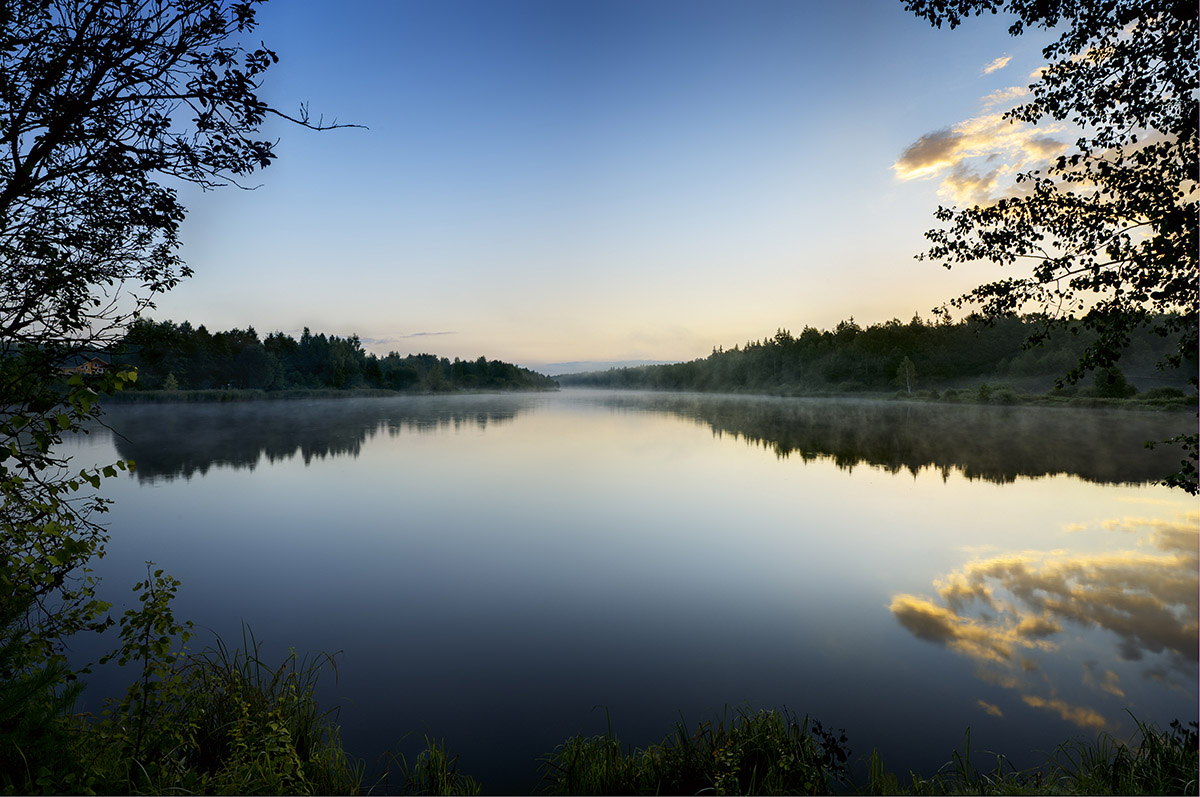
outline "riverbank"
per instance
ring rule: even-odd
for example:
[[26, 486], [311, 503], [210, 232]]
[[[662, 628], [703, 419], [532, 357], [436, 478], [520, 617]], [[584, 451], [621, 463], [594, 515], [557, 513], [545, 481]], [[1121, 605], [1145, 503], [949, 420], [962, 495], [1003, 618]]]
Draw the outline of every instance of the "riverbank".
[[[1117, 398], [1063, 393], [1035, 394], [1019, 392], [1007, 385], [982, 384], [976, 389], [921, 390], [910, 393], [902, 392], [790, 391], [699, 391], [710, 395], [757, 396], [781, 398], [811, 398], [963, 404], [1047, 406], [1162, 411], [1197, 410], [1197, 395], [1189, 396], [1174, 388], [1165, 388], [1148, 391], [1129, 398]], [[421, 391], [399, 391], [373, 388], [343, 389], [326, 388], [273, 390], [249, 389], [157, 390], [128, 390], [101, 397], [104, 403], [116, 404], [213, 403], [282, 400], [307, 400], [337, 398], [373, 398], [498, 393], [530, 393], [557, 392], [561, 387], [477, 390]], [[691, 391], [640, 389], [633, 388], [637, 392], [672, 394]], [[631, 390], [627, 388], [591, 388], [602, 390]]]
[[[412, 761], [388, 755], [383, 773], [366, 778], [366, 764], [346, 754], [336, 722], [337, 710], [321, 711], [313, 694], [319, 673], [334, 664], [331, 656], [298, 659], [293, 651], [278, 668], [260, 661], [257, 641], [247, 632], [244, 651], [219, 645], [182, 659], [146, 657], [142, 667], [165, 666], [166, 680], [133, 685], [127, 697], [96, 718], [63, 714], [52, 720], [43, 716], [35, 739], [27, 726], [5, 734], [22, 758], [5, 755], [0, 781], [4, 793], [55, 794], [213, 793], [274, 794], [488, 794], [487, 781], [469, 774], [471, 765], [431, 737]], [[846, 732], [785, 710], [726, 709], [721, 716], [690, 726], [680, 720], [660, 743], [634, 749], [612, 734], [570, 737], [529, 767], [542, 779], [539, 793], [573, 795], [630, 794], [981, 794], [1197, 794], [1197, 723], [1172, 722], [1168, 730], [1140, 722], [1132, 739], [1118, 739], [1102, 732], [1094, 741], [1064, 740], [1038, 765], [1019, 770], [1001, 753], [972, 749], [971, 730], [936, 773], [890, 771], [877, 753], [853, 755]]]
[[584, 389], [619, 392], [634, 392], [670, 395], [695, 394], [716, 396], [854, 400], [962, 404], [1047, 406], [1054, 407], [1120, 409], [1159, 411], [1196, 411], [1200, 397], [1175, 388], [1157, 388], [1129, 397], [1108, 397], [1092, 395], [1086, 392], [1054, 391], [1047, 393], [1031, 393], [1019, 391], [1007, 384], [984, 383], [973, 389], [949, 388], [944, 390], [892, 391], [862, 391], [779, 389], [713, 390], [685, 390], [625, 387], [585, 387], [567, 384], [564, 389]]
[[352, 389], [336, 389], [332, 388], [269, 390], [253, 389], [153, 390], [129, 390], [104, 396], [101, 402], [112, 404], [216, 403], [285, 400], [308, 400], [338, 398], [376, 398], [497, 393], [528, 393], [555, 392], [558, 388], [525, 388], [478, 390], [457, 389], [442, 391], [400, 391], [370, 388]]

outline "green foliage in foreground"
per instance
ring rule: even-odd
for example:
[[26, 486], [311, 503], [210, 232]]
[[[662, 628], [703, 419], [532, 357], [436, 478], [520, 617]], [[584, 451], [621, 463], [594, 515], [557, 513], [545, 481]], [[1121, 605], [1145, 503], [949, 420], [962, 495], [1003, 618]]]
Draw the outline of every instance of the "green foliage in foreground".
[[964, 752], [954, 751], [951, 760], [930, 778], [910, 772], [906, 782], [885, 770], [877, 753], [872, 753], [865, 783], [848, 778], [846, 736], [829, 733], [819, 723], [774, 710], [752, 713], [741, 709], [733, 718], [701, 724], [690, 736], [682, 722], [663, 743], [640, 750], [625, 749], [613, 735], [569, 739], [544, 760], [547, 794], [809, 794], [832, 793], [941, 795], [954, 794], [1197, 794], [1197, 722], [1186, 728], [1176, 720], [1167, 732], [1140, 721], [1135, 739], [1127, 743], [1102, 733], [1094, 743], [1065, 742], [1042, 765], [1019, 771], [1002, 755], [997, 756], [994, 770], [984, 772], [973, 765], [969, 729]]
[[1042, 765], [1019, 771], [1001, 754], [991, 772], [974, 767], [969, 728], [964, 751], [954, 751], [950, 761], [931, 777], [910, 773], [905, 781], [886, 771], [877, 753], [871, 753], [865, 782], [857, 782], [848, 777], [846, 735], [829, 733], [817, 722], [773, 710], [753, 713], [741, 709], [733, 718], [702, 724], [690, 736], [682, 722], [664, 742], [639, 751], [626, 748], [612, 735], [570, 738], [543, 761], [547, 794], [809, 794], [832, 793], [938, 795], [959, 794], [1197, 794], [1197, 723], [1185, 728], [1176, 720], [1168, 732], [1138, 721], [1136, 738], [1127, 743], [1102, 733], [1094, 743], [1065, 742]]
[[621, 743], [610, 734], [587, 738], [577, 736], [567, 740], [543, 760], [547, 792], [555, 794], [824, 794], [846, 778], [846, 737], [825, 730], [819, 722], [799, 719], [785, 711], [750, 711], [741, 709], [714, 722], [702, 722], [691, 734], [683, 722], [660, 744], [641, 750], [622, 749]]
[[970, 730], [966, 733], [965, 752], [954, 751], [951, 760], [930, 778], [910, 772], [905, 784], [894, 773], [886, 772], [877, 753], [873, 752], [869, 762], [868, 779], [865, 785], [856, 787], [856, 792], [870, 794], [967, 795], [1041, 794], [1197, 795], [1199, 761], [1196, 721], [1185, 727], [1178, 721], [1172, 722], [1169, 731], [1135, 720], [1138, 730], [1131, 742], [1122, 742], [1104, 732], [1092, 743], [1073, 741], [1061, 743], [1042, 765], [1018, 771], [1004, 755], [995, 755], [995, 767], [989, 771], [980, 770], [972, 764]]
[[[419, 753], [411, 766], [402, 756], [390, 762], [397, 765], [407, 794], [418, 795], [477, 795], [481, 793], [481, 786], [474, 778], [458, 772], [458, 756], [448, 756], [443, 742], [426, 736], [426, 749]], [[387, 789], [389, 772], [384, 781], [384, 793], [392, 793]]]
[[231, 652], [222, 642], [193, 655], [182, 646], [190, 636], [190, 623], [177, 624], [169, 606], [179, 582], [157, 569], [135, 587], [141, 603], [121, 618], [121, 648], [106, 658], [137, 667], [137, 676], [122, 699], [110, 701], [99, 717], [72, 714], [66, 704], [77, 692], [59, 672], [41, 668], [23, 668], [18, 646], [0, 646], [0, 665], [8, 676], [0, 690], [0, 792], [36, 794], [168, 794], [349, 794], [359, 792], [363, 766], [344, 755], [333, 713], [319, 711], [314, 694], [318, 674], [333, 658], [298, 659], [293, 652], [278, 666], [269, 666], [260, 659], [258, 641], [246, 634], [243, 649]]

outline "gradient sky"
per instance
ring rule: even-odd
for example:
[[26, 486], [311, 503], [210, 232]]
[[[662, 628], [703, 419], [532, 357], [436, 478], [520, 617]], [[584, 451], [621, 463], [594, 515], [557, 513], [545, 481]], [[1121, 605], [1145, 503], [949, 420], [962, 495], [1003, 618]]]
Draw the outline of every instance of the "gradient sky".
[[683, 360], [805, 325], [827, 328], [851, 316], [863, 324], [913, 316], [998, 273], [990, 266], [950, 270], [914, 260], [937, 205], [994, 197], [1011, 183], [1011, 171], [1057, 153], [1071, 137], [1054, 128], [1017, 128], [998, 120], [1040, 66], [1045, 34], [1009, 37], [1004, 16], [977, 17], [955, 31], [935, 29], [905, 11], [898, 0], [358, 0], [277, 0], [262, 7], [257, 33], [282, 59], [267, 75], [263, 95], [284, 111], [308, 101], [314, 114], [369, 127], [317, 133], [276, 123], [266, 133], [279, 140], [277, 164], [253, 177], [258, 190], [185, 194], [184, 257], [197, 273], [159, 301], [152, 318], [298, 334], [303, 327], [339, 335], [359, 334], [370, 351], [498, 358], [535, 367], [562, 361]]

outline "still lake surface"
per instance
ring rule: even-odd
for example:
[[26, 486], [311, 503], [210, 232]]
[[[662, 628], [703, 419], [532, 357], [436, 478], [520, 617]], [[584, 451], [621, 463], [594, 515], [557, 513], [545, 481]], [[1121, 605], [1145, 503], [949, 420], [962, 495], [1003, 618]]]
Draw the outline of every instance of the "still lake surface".
[[[877, 748], [889, 770], [934, 772], [971, 731], [972, 749], [1002, 752], [1023, 767], [1068, 738], [1129, 737], [1134, 717], [1162, 725], [1197, 716], [1198, 501], [1149, 482], [1174, 468], [1175, 454], [1141, 447], [1194, 425], [1192, 415], [568, 390], [561, 393], [110, 407], [103, 427], [65, 444], [79, 465], [135, 459], [135, 474], [108, 480], [110, 553], [96, 568], [117, 614], [136, 600], [130, 588], [152, 560], [182, 581], [175, 614], [195, 621], [199, 648], [217, 634], [236, 645], [246, 622], [276, 662], [289, 650], [341, 652], [320, 686], [325, 704], [339, 703], [345, 745], [372, 768], [384, 749], [414, 755], [426, 734], [441, 739], [489, 792], [528, 792], [538, 787], [537, 759], [570, 735], [612, 732], [637, 747], [661, 740], [682, 716], [691, 726], [730, 707], [785, 707], [846, 731], [856, 761]], [[132, 674], [101, 667], [91, 678], [88, 701], [119, 692]], [[102, 644], [81, 640], [75, 657], [94, 661]]]

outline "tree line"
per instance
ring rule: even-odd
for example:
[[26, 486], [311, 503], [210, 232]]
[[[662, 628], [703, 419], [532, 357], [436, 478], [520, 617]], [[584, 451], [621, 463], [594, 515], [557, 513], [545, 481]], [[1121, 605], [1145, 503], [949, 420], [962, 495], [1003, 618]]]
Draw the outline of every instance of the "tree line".
[[441, 392], [457, 390], [524, 390], [557, 388], [555, 380], [513, 364], [481, 357], [475, 360], [448, 359], [425, 353], [402, 356], [392, 351], [382, 358], [365, 350], [357, 334], [346, 337], [313, 333], [306, 327], [298, 340], [282, 332], [272, 332], [261, 340], [253, 327], [210, 333], [203, 324], [195, 328], [189, 322], [155, 321], [143, 318], [135, 321], [113, 353], [113, 363], [137, 368], [136, 390], [253, 389], [271, 391], [294, 389], [382, 389], [411, 392]]
[[1074, 384], [1062, 380], [1092, 342], [1093, 332], [1058, 329], [1035, 345], [1025, 345], [1046, 323], [1040, 317], [1011, 315], [994, 320], [971, 316], [955, 323], [947, 319], [929, 323], [916, 316], [907, 324], [895, 319], [863, 328], [851, 318], [828, 331], [806, 326], [798, 336], [780, 328], [774, 336], [729, 349], [715, 348], [708, 357], [682, 363], [617, 369], [555, 377], [564, 385], [675, 390], [801, 394], [821, 392], [899, 391], [911, 393], [921, 390], [970, 387], [997, 382], [1025, 390], [1055, 389], [1062, 394], [1081, 392], [1104, 397], [1128, 397], [1141, 388], [1172, 392], [1186, 386], [1186, 373], [1195, 371], [1195, 354], [1189, 368], [1163, 370], [1157, 366], [1172, 354], [1172, 342], [1145, 329], [1133, 335], [1119, 365], [1097, 368], [1090, 383]]

